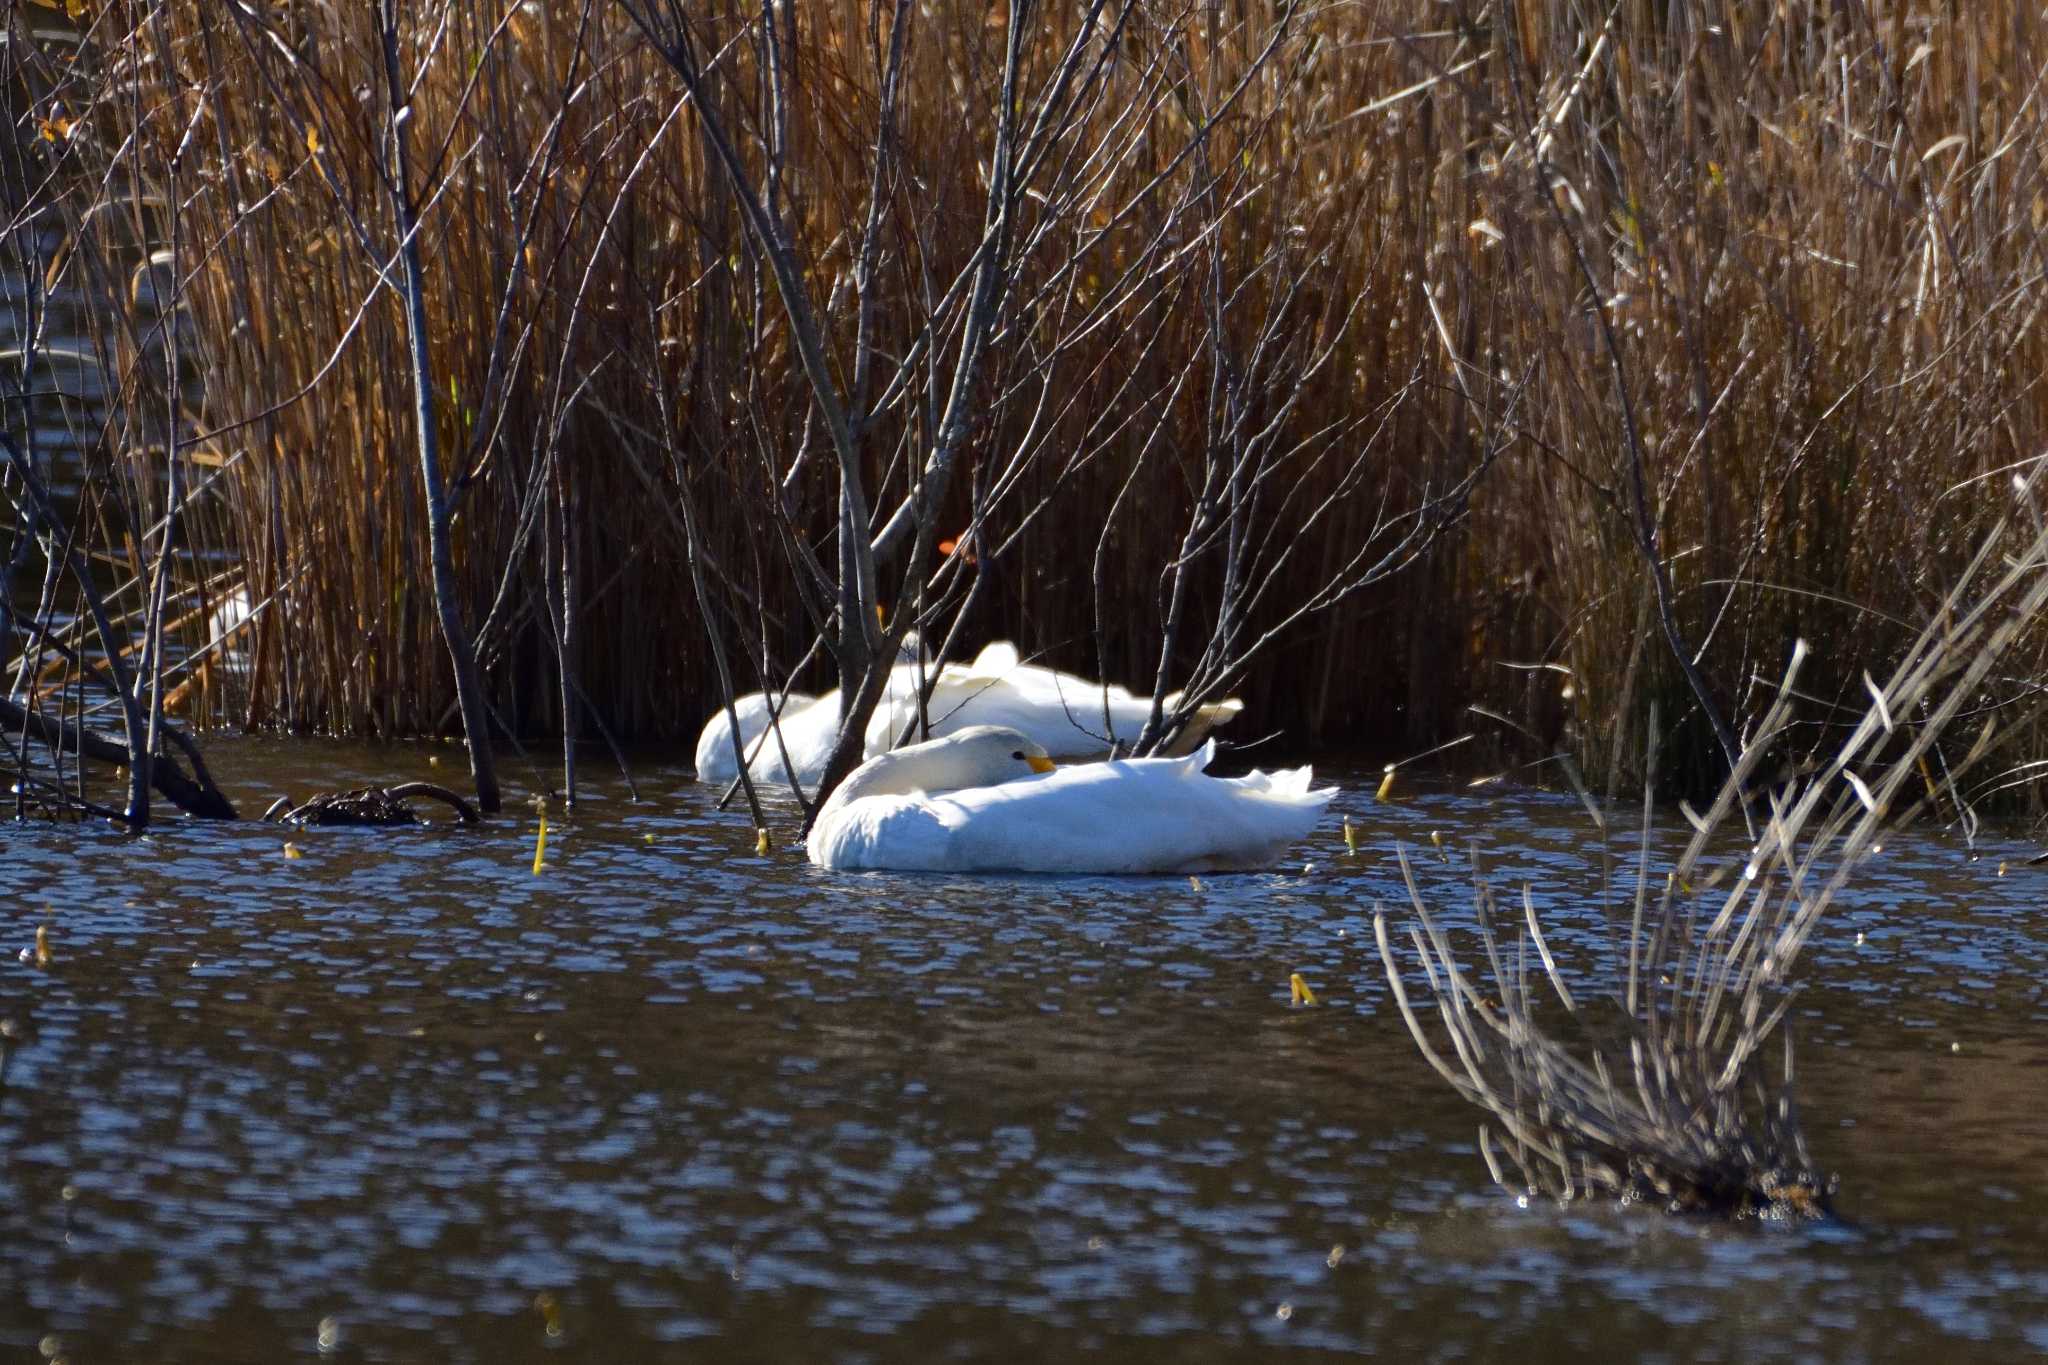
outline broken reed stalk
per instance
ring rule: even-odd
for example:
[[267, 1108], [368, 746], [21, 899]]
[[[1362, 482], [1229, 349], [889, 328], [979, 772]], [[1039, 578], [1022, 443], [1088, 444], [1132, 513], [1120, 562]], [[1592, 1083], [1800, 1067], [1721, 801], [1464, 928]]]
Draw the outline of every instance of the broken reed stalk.
[[[1491, 887], [1475, 876], [1476, 927], [1496, 998], [1482, 992], [1441, 917], [1426, 906], [1404, 849], [1399, 856], [1414, 921], [1406, 934], [1436, 1010], [1433, 1027], [1411, 997], [1386, 910], [1375, 910], [1375, 937], [1395, 1002], [1426, 1060], [1461, 1095], [1485, 1112], [1480, 1149], [1496, 1181], [1563, 1200], [1600, 1195], [1653, 1201], [1670, 1210], [1738, 1216], [1822, 1216], [1834, 1186], [1811, 1162], [1793, 1101], [1792, 1041], [1784, 1020], [1796, 990], [1794, 968], [1825, 914], [1911, 796], [1901, 790], [1918, 775], [1934, 786], [1925, 759], [1964, 706], [1980, 700], [1993, 667], [2048, 606], [2048, 537], [2035, 499], [2043, 465], [2038, 459], [1978, 552], [1872, 700], [1849, 735], [1820, 761], [1781, 781], [1760, 775], [1791, 729], [1806, 644], [1796, 643], [1770, 706], [1706, 814], [1694, 816], [1692, 840], [1666, 869], [1653, 864], [1648, 787], [1622, 992], [1572, 991], [1556, 964], [1525, 886], [1523, 924], [1505, 944]], [[1943, 792], [1960, 803], [1957, 779], [1986, 752], [1995, 715], [1961, 763], [1943, 763]], [[1716, 851], [1753, 809], [1755, 834], [1736, 855]], [[1526, 953], [1534, 946], [1556, 1006], [1529, 987]], [[1783, 1072], [1769, 1076], [1765, 1049], [1783, 1031]]]

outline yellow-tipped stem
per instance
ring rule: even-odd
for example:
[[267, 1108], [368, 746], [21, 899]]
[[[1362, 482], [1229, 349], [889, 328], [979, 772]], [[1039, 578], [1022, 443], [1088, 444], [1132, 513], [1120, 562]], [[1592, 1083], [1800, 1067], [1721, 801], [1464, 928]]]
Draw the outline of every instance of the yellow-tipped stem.
[[51, 966], [53, 959], [49, 944], [48, 925], [42, 925], [37, 928], [35, 938], [35, 965], [40, 969], [46, 969]]
[[296, 844], [288, 842], [283, 847], [283, 856], [287, 859], [299, 859], [303, 854]]
[[1357, 837], [1356, 832], [1347, 814], [1343, 819], [1342, 830], [1344, 841], [1349, 855], [1355, 857], [1357, 853]]
[[1291, 1004], [1295, 1006], [1313, 1006], [1318, 1003], [1316, 997], [1300, 973], [1292, 973], [1290, 977]]
[[532, 875], [539, 875], [543, 872], [547, 833], [547, 823], [544, 809], [540, 812], [537, 837], [532, 866]]
[[756, 830], [757, 836], [755, 846], [757, 856], [766, 856], [771, 852], [773, 845], [769, 830], [765, 827], [760, 827]]
[[1396, 766], [1391, 764], [1386, 767], [1383, 778], [1375, 794], [1375, 800], [1382, 802], [1387, 800], [1395, 778]]

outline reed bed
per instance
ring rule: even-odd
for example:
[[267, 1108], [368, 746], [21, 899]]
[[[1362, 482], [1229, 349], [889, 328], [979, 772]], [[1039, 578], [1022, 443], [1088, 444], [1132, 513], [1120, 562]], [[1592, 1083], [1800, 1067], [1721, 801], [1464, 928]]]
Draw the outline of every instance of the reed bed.
[[[969, 585], [963, 637], [1013, 637], [1048, 661], [1143, 686], [1163, 672], [1245, 696], [1241, 731], [1313, 747], [1417, 748], [1481, 728], [1511, 757], [1575, 750], [1609, 790], [1661, 751], [1668, 786], [1710, 791], [1730, 766], [1707, 717], [1754, 728], [1791, 639], [1827, 640], [1801, 685], [1823, 699], [1782, 742], [1832, 746], [1859, 712], [1853, 660], [1897, 658], [1937, 608], [1983, 526], [1975, 486], [2043, 449], [2046, 19], [2028, 5], [1745, 8], [1662, 0], [1217, 6], [1147, 2], [1031, 6], [1021, 76], [1035, 97], [1065, 51], [1084, 50], [1091, 84], [1017, 208], [1017, 241], [940, 527], [953, 550], [891, 572]], [[808, 658], [832, 611], [807, 564], [834, 564], [842, 515], [828, 442], [778, 285], [704, 136], [709, 110], [773, 209], [841, 386], [866, 389], [858, 450], [875, 533], [920, 480], [962, 336], [955, 292], [982, 244], [1010, 11], [966, 4], [917, 8], [894, 58], [894, 7], [844, 0], [774, 8], [589, 4], [409, 7], [399, 16], [435, 430], [453, 503], [453, 565], [493, 715], [504, 733], [656, 741], [691, 735], [720, 694], [708, 633], [729, 649], [735, 687], [779, 683]], [[80, 539], [138, 621], [166, 499], [166, 413], [186, 476], [170, 589], [184, 652], [237, 650], [187, 695], [199, 722], [379, 735], [452, 733], [456, 697], [432, 597], [389, 164], [393, 128], [373, 7], [306, 0], [252, 11], [166, 0], [13, 17], [12, 274], [95, 301], [79, 321], [108, 397], [81, 437]], [[708, 60], [694, 101], [654, 38], [686, 22]], [[261, 609], [221, 642], [224, 583]], [[2006, 692], [2024, 691], [2040, 645], [2010, 653]], [[1222, 451], [1252, 474], [1228, 497], [1211, 482]], [[45, 668], [50, 647], [18, 628], [14, 652]], [[1654, 737], [1630, 721], [1655, 701], [1672, 725]]]

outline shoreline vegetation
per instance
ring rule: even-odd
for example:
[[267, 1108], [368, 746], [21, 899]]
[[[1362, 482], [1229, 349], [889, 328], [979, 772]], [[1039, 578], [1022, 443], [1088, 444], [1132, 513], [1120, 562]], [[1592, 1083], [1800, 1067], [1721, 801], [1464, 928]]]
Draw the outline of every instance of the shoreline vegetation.
[[[687, 740], [721, 706], [763, 851], [768, 820], [738, 747], [740, 695], [838, 689], [838, 734], [811, 790], [789, 783], [807, 822], [860, 759], [866, 728], [913, 631], [938, 670], [993, 639], [1152, 699], [1129, 751], [1165, 753], [1208, 706], [1241, 696], [1237, 735], [1421, 753], [1464, 741], [1504, 769], [1554, 762], [1602, 828], [1626, 783], [1701, 801], [1694, 842], [1664, 875], [1639, 861], [1618, 989], [1582, 1014], [1524, 893], [1525, 931], [1475, 870], [1476, 927], [1495, 980], [1482, 992], [1411, 878], [1411, 950], [1437, 1018], [1416, 1012], [1386, 918], [1376, 937], [1391, 990], [1426, 1057], [1489, 1118], [1481, 1146], [1497, 1180], [1569, 1199], [1589, 1190], [1738, 1215], [1824, 1215], [1832, 1187], [1807, 1156], [1790, 1095], [1791, 970], [1841, 884], [1889, 822], [1931, 808], [1973, 837], [1980, 811], [2038, 809], [2048, 347], [2048, 17], [2016, 3], [1773, 8], [1673, 3], [1083, 4], [686, 6], [679, 1], [65, 4], [11, 9], [1, 61], [16, 118], [0, 243], [14, 327], [4, 348], [10, 740], [18, 812], [96, 813], [145, 827], [153, 798], [230, 819], [187, 727], [465, 737], [479, 810], [500, 808], [495, 751], [557, 739], [568, 802], [584, 750]], [[88, 789], [80, 756], [127, 758], [122, 796]], [[1533, 949], [1557, 1001], [1529, 990]]]
[[[838, 682], [852, 701], [911, 627], [959, 658], [990, 638], [1137, 691], [1246, 699], [1239, 735], [1281, 734], [1292, 747], [1413, 752], [1471, 732], [1506, 765], [1567, 751], [1608, 795], [1642, 773], [1650, 704], [1669, 791], [1711, 792], [1799, 637], [1823, 642], [1805, 677], [1818, 747], [1861, 709], [1861, 669], [1896, 658], [1931, 615], [1987, 520], [1983, 492], [2044, 448], [2044, 19], [2019, 4], [1750, 15], [1659, 3], [1218, 7], [1147, 4], [987, 7], [297, 4], [254, 13], [172, 2], [17, 8], [3, 58], [18, 132], [6, 175], [12, 407], [11, 694], [52, 725], [126, 690], [90, 723], [147, 737], [161, 696], [191, 725], [394, 736], [481, 730], [499, 744], [568, 735], [602, 747], [687, 739], [727, 694]], [[2031, 639], [1983, 704], [2025, 692], [2040, 655]]]

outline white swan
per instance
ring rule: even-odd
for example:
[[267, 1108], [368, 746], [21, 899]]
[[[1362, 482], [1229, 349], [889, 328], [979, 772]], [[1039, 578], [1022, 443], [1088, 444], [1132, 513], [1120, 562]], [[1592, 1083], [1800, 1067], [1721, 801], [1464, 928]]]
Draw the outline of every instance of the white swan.
[[1214, 755], [1214, 741], [1187, 757], [1122, 760], [1055, 768], [1043, 749], [1014, 728], [974, 725], [945, 737], [871, 758], [846, 779], [820, 811], [805, 844], [810, 861], [823, 868], [969, 872], [1010, 871], [1091, 874], [1160, 873], [1248, 869], [1271, 864], [1314, 827], [1337, 788], [1312, 788], [1310, 768], [1218, 780], [1202, 771]]
[[[749, 755], [748, 767], [753, 780], [764, 795], [787, 794], [788, 778], [783, 759], [784, 751], [806, 791], [821, 778], [838, 731], [841, 691], [836, 688], [821, 696], [790, 692], [780, 709], [780, 737], [767, 733], [771, 720], [770, 694], [756, 692], [736, 698], [733, 709], [739, 718], [742, 750]], [[739, 769], [730, 739], [731, 719], [723, 707], [716, 710], [701, 732], [693, 759], [699, 782], [724, 786], [736, 780]], [[897, 665], [892, 670], [884, 702], [917, 686], [917, 665], [924, 655], [920, 634], [911, 630], [899, 646]]]
[[[1137, 697], [1119, 685], [1098, 683], [1071, 673], [1024, 663], [1013, 643], [997, 641], [984, 648], [971, 665], [942, 669], [927, 708], [931, 737], [938, 738], [974, 725], [1003, 725], [1022, 732], [1055, 759], [1089, 758], [1107, 753], [1113, 740], [1127, 747], [1140, 735], [1151, 713], [1151, 697]], [[916, 692], [908, 688], [891, 692], [885, 705], [877, 707], [866, 734], [866, 755], [884, 754], [915, 718]], [[1217, 726], [1230, 722], [1242, 709], [1242, 702], [1234, 698], [1201, 707], [1166, 751], [1166, 757], [1193, 753]], [[1181, 700], [1179, 693], [1164, 698], [1163, 709], [1169, 715]]]
[[[731, 739], [731, 716], [721, 706], [702, 729], [693, 760], [700, 782], [728, 785], [739, 773]], [[733, 710], [738, 720], [741, 748], [752, 753], [755, 742], [767, 730], [771, 719], [771, 697], [765, 693], [752, 693], [736, 699]], [[812, 707], [818, 699], [810, 695], [792, 692], [784, 698], [781, 715], [784, 743], [790, 746], [793, 759], [803, 742], [803, 734], [795, 729], [795, 718]], [[770, 754], [778, 777], [780, 770], [780, 750], [770, 735], [750, 766], [757, 782], [767, 782]], [[837, 705], [835, 693], [831, 716], [836, 721]], [[831, 735], [828, 731], [822, 738], [829, 749]], [[803, 759], [797, 759], [800, 770], [803, 766]]]
[[[1150, 699], [1070, 673], [1023, 663], [1014, 645], [998, 641], [987, 646], [971, 665], [948, 664], [938, 671], [927, 710], [931, 737], [942, 737], [979, 724], [1001, 724], [1022, 732], [1048, 754], [1061, 760], [1106, 754], [1112, 738], [1126, 746], [1137, 738], [1150, 714]], [[753, 780], [770, 794], [786, 790], [783, 748], [806, 788], [820, 780], [838, 725], [840, 694], [837, 689], [814, 699], [794, 694], [781, 712], [781, 745], [766, 730], [768, 701], [764, 694], [751, 694], [736, 701]], [[915, 719], [918, 685], [931, 677], [908, 658], [893, 668], [888, 687], [864, 734], [864, 754], [871, 758], [887, 752]], [[702, 730], [696, 752], [698, 780], [725, 786], [737, 776], [727, 715], [721, 707]], [[1234, 697], [1200, 707], [1167, 752], [1172, 756], [1194, 752], [1214, 728], [1231, 721], [1243, 708]], [[1164, 700], [1169, 713], [1180, 701], [1177, 693]]]

